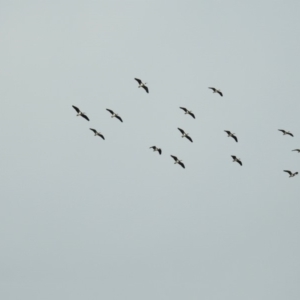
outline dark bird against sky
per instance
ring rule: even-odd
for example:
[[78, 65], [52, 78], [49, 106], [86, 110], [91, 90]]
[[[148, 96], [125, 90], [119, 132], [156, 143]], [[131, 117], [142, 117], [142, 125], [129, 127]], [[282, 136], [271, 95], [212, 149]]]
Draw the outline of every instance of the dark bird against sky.
[[94, 136], [98, 136], [102, 138], [104, 140], [105, 140], [104, 136], [99, 132], [98, 133], [95, 129], [91, 128], [89, 129], [94, 132]]
[[213, 90], [213, 93], [217, 93], [221, 96], [223, 97], [223, 92], [222, 94], [221, 90], [219, 90], [213, 87], [210, 87], [208, 88]]
[[192, 143], [193, 141], [191, 137], [190, 137], [188, 133], [186, 133], [183, 129], [179, 128], [177, 129], [182, 133], [182, 137], [184, 137], [191, 141]]
[[121, 121], [122, 123], [123, 121], [119, 115], [115, 113], [111, 110], [109, 109], [105, 109], [111, 113], [111, 117], [114, 118], [115, 117]]
[[153, 146], [149, 148], [152, 149], [153, 149], [154, 153], [156, 151], [158, 151], [158, 152], [161, 156], [162, 150], [161, 149], [155, 146]]
[[182, 166], [182, 168], [185, 168], [185, 166], [182, 162], [182, 160], [180, 160], [175, 156], [171, 155], [171, 157], [175, 160], [174, 164], [178, 164]]
[[277, 130], [283, 132], [283, 135], [289, 135], [293, 137], [293, 134], [291, 132], [283, 130], [284, 129], [279, 129]]
[[77, 116], [80, 116], [84, 118], [88, 121], [90, 121], [86, 114], [83, 112], [81, 112], [79, 108], [73, 105], [72, 107], [76, 110], [77, 114]]
[[187, 108], [181, 107], [179, 108], [185, 111], [185, 114], [189, 114], [190, 115], [195, 119], [195, 116], [192, 112], [192, 111], [185, 109]]
[[139, 84], [138, 88], [143, 87], [141, 88], [145, 88], [144, 89], [148, 94], [149, 92], [149, 90], [147, 86], [146, 85], [146, 81], [145, 83], [141, 82], [143, 81], [137, 78], [134, 78]]
[[232, 137], [237, 143], [238, 141], [238, 140], [236, 136], [235, 137], [235, 133], [231, 133], [230, 131], [224, 130], [228, 135], [228, 137]]
[[232, 154], [233, 162], [237, 162], [238, 163], [242, 166], [242, 163], [240, 159], [233, 155]]
[[299, 172], [292, 173], [292, 172], [288, 170], [284, 170], [284, 172], [288, 173], [290, 176], [288, 177], [293, 177], [297, 175], [298, 173]]

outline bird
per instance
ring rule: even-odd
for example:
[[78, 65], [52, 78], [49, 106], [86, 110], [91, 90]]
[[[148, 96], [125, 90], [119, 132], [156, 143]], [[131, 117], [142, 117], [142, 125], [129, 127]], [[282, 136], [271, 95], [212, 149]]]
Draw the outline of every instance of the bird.
[[104, 140], [105, 140], [104, 136], [99, 132], [98, 133], [95, 129], [91, 128], [89, 129], [92, 131], [93, 131], [95, 136], [99, 136], [100, 137]]
[[292, 173], [292, 172], [288, 170], [284, 170], [284, 172], [287, 172], [290, 176], [288, 177], [293, 177], [297, 175], [298, 173], [299, 172]]
[[105, 109], [111, 113], [111, 117], [113, 118], [114, 117], [118, 118], [122, 123], [123, 121], [119, 115], [115, 113], [111, 110], [109, 109]]
[[300, 153], [300, 149], [295, 149], [291, 151], [298, 151], [296, 152]]
[[213, 93], [217, 93], [221, 96], [223, 97], [223, 93], [219, 90], [213, 87], [210, 87], [208, 88], [213, 90]]
[[283, 135], [289, 135], [293, 137], [294, 137], [292, 133], [288, 131], [286, 131], [282, 129], [279, 129], [277, 130], [283, 132]]
[[77, 114], [77, 116], [82, 116], [84, 118], [88, 121], [90, 121], [86, 114], [83, 112], [81, 112], [79, 108], [73, 105], [71, 106], [76, 110]]
[[176, 156], [170, 155], [175, 161], [176, 162], [173, 164], [178, 164], [182, 166], [184, 169], [185, 167], [185, 166], [182, 162], [182, 160], [179, 160]]
[[186, 137], [188, 139], [192, 142], [194, 141], [192, 139], [187, 132], [186, 134], [185, 131], [182, 129], [180, 128], [177, 129], [182, 133], [182, 137]]
[[242, 164], [241, 160], [236, 157], [237, 156], [231, 155], [233, 159], [233, 162], [237, 162], [238, 163], [242, 166]]
[[153, 147], [150, 147], [150, 150], [152, 148], [154, 152], [157, 151], [158, 151], [158, 152], [161, 156], [162, 150], [161, 149], [155, 146], [151, 146]]
[[137, 78], [134, 78], [139, 84], [138, 88], [143, 87], [141, 88], [145, 88], [144, 89], [148, 94], [149, 92], [149, 90], [147, 86], [146, 85], [146, 81], [145, 83], [141, 82], [143, 81]]
[[190, 111], [183, 107], [181, 107], [179, 108], [185, 111], [185, 114], [189, 114], [190, 115], [195, 119], [195, 115], [191, 112], [193, 111]]
[[235, 133], [231, 133], [230, 131], [224, 130], [228, 135], [228, 137], [232, 137], [237, 143], [238, 141], [238, 140], [236, 136], [235, 137]]

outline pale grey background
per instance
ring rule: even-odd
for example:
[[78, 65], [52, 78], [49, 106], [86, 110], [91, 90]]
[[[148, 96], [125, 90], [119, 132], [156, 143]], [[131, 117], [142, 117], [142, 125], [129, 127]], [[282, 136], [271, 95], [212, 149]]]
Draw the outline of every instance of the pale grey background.
[[[13, 1], [1, 1], [0, 19], [1, 29], [0, 98], [1, 102], [0, 231], [0, 297], [5, 300], [96, 299], [134, 299], [277, 300], [298, 300], [300, 296], [300, 239], [300, 177], [290, 178], [282, 170], [300, 171], [300, 154], [290, 151], [300, 147], [299, 55], [300, 49], [299, 1], [94, 1], [88, 0], [60, 1]], [[139, 89], [133, 77], [138, 77], [149, 83], [150, 95]], [[176, 127], [181, 127], [191, 134], [194, 144], [181, 138]], [[89, 115], [91, 122], [77, 116], [71, 105], [76, 105]], [[178, 106], [184, 106], [195, 111], [196, 120], [184, 115]], [[106, 108], [111, 108], [120, 114], [125, 123], [110, 118]], [[186, 170], [174, 164], [170, 154], [176, 155], [186, 163]], [[92, 136], [89, 126], [102, 131], [107, 140]], [[226, 136], [225, 129], [235, 132], [239, 139], [239, 144]], [[243, 159], [243, 167], [231, 162], [232, 153]], [[220, 87], [225, 97], [212, 93], [208, 86]], [[153, 145], [161, 146], [163, 153], [162, 157], [148, 148]], [[292, 131], [296, 137], [282, 136], [279, 128]]]

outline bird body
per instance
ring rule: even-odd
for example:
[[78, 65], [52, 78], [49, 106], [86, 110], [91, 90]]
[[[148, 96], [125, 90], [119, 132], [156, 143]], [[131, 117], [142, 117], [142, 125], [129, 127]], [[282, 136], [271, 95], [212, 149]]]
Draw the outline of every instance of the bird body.
[[298, 173], [299, 172], [292, 173], [292, 172], [288, 170], [284, 170], [284, 172], [287, 172], [290, 176], [288, 177], [293, 177], [297, 175]]
[[145, 83], [141, 82], [143, 81], [137, 78], [133, 78], [138, 82], [139, 85], [138, 88], [143, 87], [141, 88], [145, 88], [144, 89], [148, 94], [149, 92], [149, 90], [147, 86], [146, 85], [146, 81]]
[[181, 165], [182, 168], [185, 168], [185, 166], [182, 162], [182, 160], [180, 160], [175, 156], [171, 155], [171, 156], [174, 160], [175, 161], [174, 164], [178, 164]]
[[190, 137], [188, 133], [186, 133], [183, 129], [179, 128], [177, 129], [182, 133], [182, 137], [184, 137], [191, 141], [192, 143], [193, 141], [191, 137]]
[[119, 115], [115, 113], [111, 110], [109, 109], [105, 109], [111, 113], [111, 117], [114, 118], [115, 117], [121, 121], [122, 123], [123, 121]]
[[233, 162], [237, 162], [238, 163], [242, 166], [242, 163], [240, 159], [233, 155], [232, 154]]
[[92, 128], [89, 129], [94, 132], [94, 136], [98, 136], [102, 138], [104, 140], [105, 140], [104, 136], [99, 132], [96, 132], [98, 131]]
[[293, 137], [293, 134], [291, 132], [283, 130], [284, 129], [279, 129], [277, 130], [283, 132], [283, 135], [289, 135]]
[[189, 114], [190, 115], [195, 119], [195, 115], [192, 113], [193, 112], [183, 107], [181, 107], [179, 108], [185, 111], [185, 114]]
[[88, 121], [89, 121], [89, 119], [85, 113], [80, 111], [81, 110], [77, 107], [73, 105], [71, 106], [76, 110], [77, 114], [77, 116], [80, 116], [84, 118]]
[[155, 146], [151, 146], [153, 147], [150, 147], [150, 150], [152, 148], [154, 152], [157, 151], [161, 156], [162, 150], [161, 149]]
[[213, 90], [213, 93], [217, 93], [221, 96], [223, 97], [223, 92], [222, 94], [221, 90], [219, 90], [213, 87], [209, 87], [209, 89]]
[[230, 131], [224, 130], [228, 135], [228, 137], [232, 137], [237, 143], [238, 141], [238, 140], [236, 136], [235, 137], [235, 133], [231, 133]]

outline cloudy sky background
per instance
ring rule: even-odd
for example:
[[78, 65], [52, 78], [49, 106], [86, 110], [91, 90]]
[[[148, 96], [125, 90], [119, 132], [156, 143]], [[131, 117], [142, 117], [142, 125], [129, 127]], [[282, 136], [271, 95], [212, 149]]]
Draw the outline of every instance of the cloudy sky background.
[[[0, 199], [0, 297], [7, 300], [114, 299], [267, 300], [298, 300], [300, 296], [300, 220], [300, 177], [290, 178], [282, 170], [300, 171], [300, 154], [290, 151], [300, 147], [299, 55], [300, 45], [299, 1], [90, 1], [14, 1], [1, 1], [0, 20], [1, 132]], [[148, 83], [150, 94], [138, 89], [134, 77], [140, 78]], [[77, 115], [71, 105], [76, 105], [90, 116], [90, 123]], [[177, 126], [189, 132], [195, 143], [182, 139]], [[186, 170], [175, 164], [169, 154], [178, 156], [186, 164]], [[106, 107], [118, 112], [125, 123], [111, 118]], [[193, 110], [197, 119], [184, 115], [179, 106]], [[212, 93], [208, 86], [214, 86], [223, 90], [224, 98]], [[224, 130], [235, 132], [239, 139], [238, 143], [227, 137]], [[89, 127], [102, 131], [106, 140], [94, 136]], [[231, 155], [236, 155], [244, 162], [242, 167], [232, 162]], [[277, 129], [291, 130], [295, 137], [283, 136]], [[162, 147], [162, 156], [148, 148], [154, 145]]]

